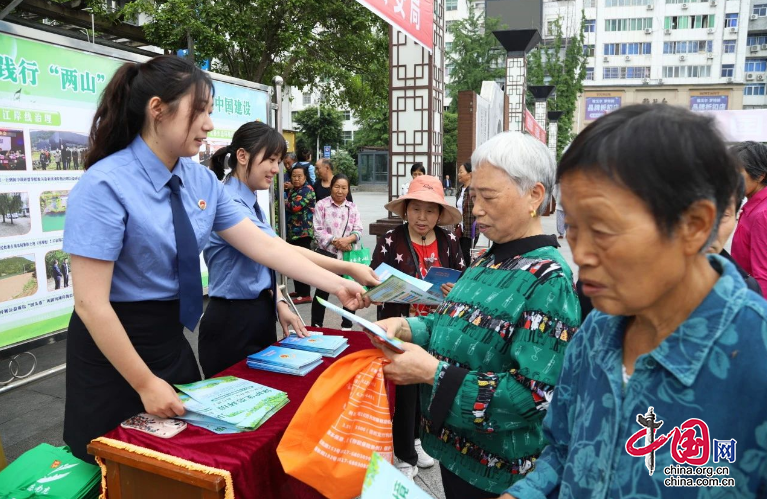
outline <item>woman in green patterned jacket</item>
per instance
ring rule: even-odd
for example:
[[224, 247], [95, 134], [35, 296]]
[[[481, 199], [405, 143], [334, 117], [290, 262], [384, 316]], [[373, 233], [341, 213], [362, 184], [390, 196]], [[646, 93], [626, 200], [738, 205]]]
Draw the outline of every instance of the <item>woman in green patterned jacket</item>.
[[421, 394], [423, 448], [440, 462], [446, 499], [480, 499], [497, 495], [531, 471], [546, 442], [540, 428], [562, 365], [565, 348], [580, 324], [580, 309], [570, 269], [558, 250], [556, 236], [543, 234], [540, 216], [549, 201], [555, 177], [555, 161], [546, 146], [531, 137], [514, 131], [499, 134], [479, 147], [470, 159], [474, 169], [471, 186], [478, 229], [494, 242], [492, 248], [470, 266], [435, 312], [427, 317], [388, 319], [378, 322], [390, 335], [405, 341], [405, 353], [397, 354], [377, 343], [392, 362], [383, 369], [388, 379], [398, 384], [422, 384]]

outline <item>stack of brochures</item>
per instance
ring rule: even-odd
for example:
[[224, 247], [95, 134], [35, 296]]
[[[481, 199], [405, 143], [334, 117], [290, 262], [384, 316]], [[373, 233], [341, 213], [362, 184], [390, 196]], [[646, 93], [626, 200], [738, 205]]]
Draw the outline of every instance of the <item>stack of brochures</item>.
[[318, 353], [324, 357], [336, 358], [342, 352], [348, 348], [348, 340], [342, 336], [311, 334], [313, 335], [301, 338], [296, 335], [290, 335], [279, 342], [280, 346], [300, 350]]
[[219, 434], [236, 433], [255, 430], [289, 402], [287, 393], [257, 383], [231, 376], [225, 377], [213, 378], [189, 384], [175, 385], [181, 392], [180, 397], [186, 410], [184, 415], [177, 418]]
[[251, 368], [293, 375], [304, 376], [322, 363], [322, 356], [318, 353], [280, 347], [272, 345], [262, 351], [247, 357], [247, 365]]

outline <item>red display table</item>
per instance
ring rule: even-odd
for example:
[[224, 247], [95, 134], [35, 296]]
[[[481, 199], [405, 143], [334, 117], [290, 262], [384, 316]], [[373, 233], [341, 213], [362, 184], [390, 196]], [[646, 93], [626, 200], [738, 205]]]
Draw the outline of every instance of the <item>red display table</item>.
[[[141, 432], [118, 428], [88, 445], [88, 452], [101, 459], [105, 473], [107, 496], [111, 499], [138, 498], [144, 499], [178, 497], [257, 499], [313, 499], [322, 497], [318, 492], [285, 474], [276, 454], [276, 449], [285, 430], [314, 382], [336, 359], [324, 358], [322, 365], [303, 377], [267, 372], [248, 368], [244, 360], [219, 374], [232, 375], [287, 392], [290, 402], [255, 431], [229, 435], [218, 435], [190, 424], [187, 429], [171, 439], [158, 438]], [[327, 329], [315, 329], [326, 334], [342, 335], [348, 338], [350, 347], [338, 357], [372, 347], [368, 337], [360, 332], [344, 332]]]

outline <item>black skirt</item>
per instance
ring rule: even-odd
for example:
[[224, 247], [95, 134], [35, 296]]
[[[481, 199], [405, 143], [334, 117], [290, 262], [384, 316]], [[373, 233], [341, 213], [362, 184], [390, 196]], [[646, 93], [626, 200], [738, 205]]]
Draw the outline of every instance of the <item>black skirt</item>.
[[[86, 446], [93, 439], [103, 435], [115, 428], [124, 420], [144, 410], [140, 396], [119, 373], [99, 350], [79, 316], [73, 311], [68, 330], [66, 360], [67, 364], [64, 439], [75, 457], [94, 463], [93, 457], [87, 454]], [[193, 382], [202, 379], [192, 348], [183, 334], [183, 327], [179, 321], [179, 301], [115, 302], [111, 304], [137, 352], [155, 375], [171, 384]]]

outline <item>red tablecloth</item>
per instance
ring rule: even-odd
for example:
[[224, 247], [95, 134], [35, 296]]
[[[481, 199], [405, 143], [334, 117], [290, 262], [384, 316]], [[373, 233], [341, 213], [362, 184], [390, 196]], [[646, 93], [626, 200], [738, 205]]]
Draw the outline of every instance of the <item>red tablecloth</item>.
[[[324, 358], [322, 364], [304, 377], [262, 371], [248, 368], [244, 360], [219, 374], [232, 375], [284, 391], [288, 394], [290, 402], [255, 431], [229, 435], [218, 435], [190, 424], [187, 429], [171, 439], [162, 439], [140, 432], [118, 428], [108, 433], [105, 437], [153, 450], [208, 466], [229, 471], [233, 479], [235, 498], [240, 499], [254, 498], [263, 499], [314, 499], [323, 497], [312, 488], [285, 474], [276, 453], [276, 449], [283, 434], [309, 390], [316, 380], [336, 359]], [[342, 335], [348, 338], [349, 347], [339, 358], [347, 354], [372, 347], [368, 338], [362, 332], [343, 332], [335, 330], [311, 328], [327, 334]]]

